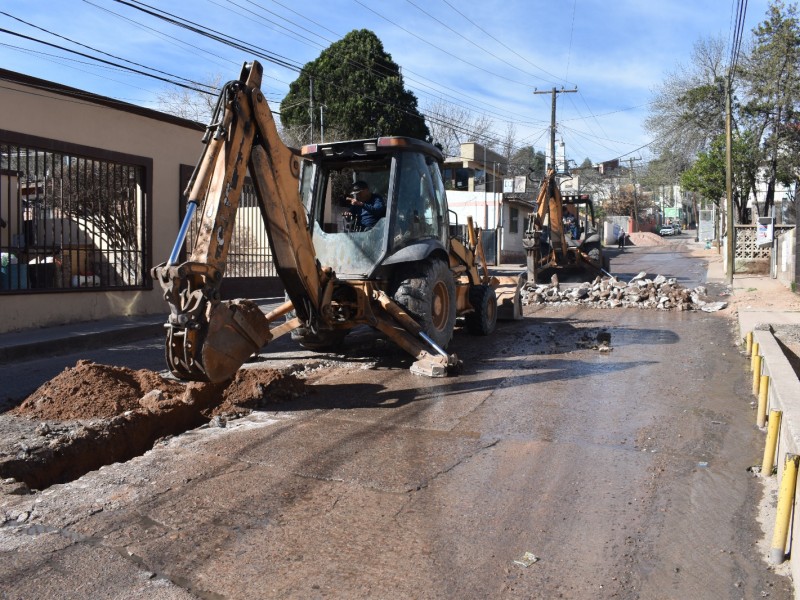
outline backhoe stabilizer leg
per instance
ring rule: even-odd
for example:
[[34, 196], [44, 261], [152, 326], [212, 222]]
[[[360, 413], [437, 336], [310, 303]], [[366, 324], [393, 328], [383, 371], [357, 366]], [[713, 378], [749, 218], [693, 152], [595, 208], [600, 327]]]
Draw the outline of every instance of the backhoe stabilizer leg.
[[[416, 335], [419, 335], [419, 327], [411, 318], [406, 315], [413, 325], [406, 329], [404, 319], [398, 319], [382, 307], [374, 307], [373, 314], [375, 321], [372, 326], [382, 332], [405, 351], [416, 359], [410, 368], [411, 373], [431, 377], [445, 377], [449, 374], [457, 372], [461, 369], [462, 363], [455, 354], [448, 354], [436, 347], [437, 354], [431, 354]], [[391, 304], [395, 304], [386, 297], [381, 299], [383, 304], [387, 299]], [[401, 308], [396, 307], [404, 314]], [[413, 329], [413, 333], [407, 329]]]
[[383, 333], [404, 350], [416, 359], [410, 368], [412, 373], [429, 377], [444, 377], [461, 367], [461, 362], [454, 353], [446, 356], [430, 353], [409, 333], [388, 319], [381, 316], [375, 315], [376, 321], [373, 326]]

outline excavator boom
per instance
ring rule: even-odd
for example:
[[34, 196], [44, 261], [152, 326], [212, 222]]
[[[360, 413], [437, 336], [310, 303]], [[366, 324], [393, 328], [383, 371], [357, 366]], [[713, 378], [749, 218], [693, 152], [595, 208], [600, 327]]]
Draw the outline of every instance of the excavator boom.
[[[302, 205], [298, 199], [299, 157], [281, 142], [270, 110], [261, 91], [262, 66], [255, 62], [244, 67], [240, 79], [226, 84], [220, 96], [216, 112], [204, 138], [205, 148], [187, 189], [189, 209], [169, 261], [154, 268], [153, 275], [163, 288], [165, 298], [171, 307], [166, 346], [167, 363], [176, 375], [185, 379], [220, 381], [230, 378], [246, 359], [271, 339], [269, 321], [252, 301], [242, 300], [230, 303], [220, 302], [219, 288], [224, 274], [240, 197], [248, 168], [253, 177], [276, 263], [290, 299], [300, 319], [307, 319], [320, 308], [324, 275], [318, 268]], [[200, 213], [200, 226], [188, 261], [176, 264], [195, 211]]]

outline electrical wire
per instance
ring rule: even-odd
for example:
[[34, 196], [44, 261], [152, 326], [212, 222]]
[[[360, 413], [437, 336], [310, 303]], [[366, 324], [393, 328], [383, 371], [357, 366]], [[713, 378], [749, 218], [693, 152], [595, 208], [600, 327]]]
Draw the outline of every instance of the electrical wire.
[[118, 60], [140, 67], [147, 69], [151, 71], [179, 79], [196, 86], [207, 86], [205, 84], [179, 76], [170, 74], [164, 71], [154, 68], [105, 52], [49, 30], [31, 23], [0, 10], [0, 14], [60, 39], [62, 39], [78, 46]]
[[426, 44], [455, 59], [475, 69], [479, 70], [497, 78], [502, 79], [514, 84], [528, 88], [532, 87], [527, 83], [509, 78], [485, 68], [479, 66], [466, 60], [462, 57], [452, 53], [434, 44], [423, 37], [396, 23], [382, 14], [370, 7], [360, 0], [352, 0], [370, 12]]
[[95, 57], [85, 53], [74, 50], [55, 44], [41, 40], [19, 33], [8, 30], [4, 28], [0, 28], [0, 32], [55, 48], [71, 53], [88, 58], [95, 61], [114, 66], [135, 73], [165, 82], [183, 88], [202, 93], [210, 93], [203, 89], [192, 86], [173, 79], [173, 80], [124, 65], [120, 65], [99, 57]]
[[[222, 33], [213, 29], [204, 27], [199, 24], [158, 9], [138, 0], [113, 0], [116, 2], [128, 6], [172, 24], [186, 29], [237, 49], [245, 51], [249, 50], [247, 43], [232, 36], [226, 36]], [[298, 62], [293, 65], [286, 64], [285, 61], [291, 60], [253, 45], [256, 50], [252, 52], [259, 57], [297, 72], [302, 72], [302, 68]], [[391, 104], [378, 100], [382, 104], [392, 106]], [[281, 57], [277, 62], [273, 57]], [[363, 68], [368, 68], [362, 65]]]
[[547, 71], [541, 67], [535, 64], [486, 30], [477, 23], [472, 20], [447, 0], [441, 0], [446, 4], [454, 11], [486, 35], [499, 44], [504, 48], [535, 68], [541, 71], [555, 80], [562, 81], [571, 85], [575, 85], [574, 83], [562, 78]]
[[454, 29], [444, 22], [421, 7], [412, 0], [407, 0], [405, 1], [415, 7], [416, 9], [435, 21], [464, 40], [495, 59], [525, 74], [540, 80], [542, 81], [546, 81], [538, 75], [525, 71], [514, 65], [504, 58], [500, 57]]

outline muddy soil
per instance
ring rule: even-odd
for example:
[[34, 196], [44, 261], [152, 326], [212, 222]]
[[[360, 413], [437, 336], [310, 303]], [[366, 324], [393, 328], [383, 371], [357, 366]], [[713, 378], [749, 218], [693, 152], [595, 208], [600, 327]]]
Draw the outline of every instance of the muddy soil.
[[19, 441], [11, 447], [0, 448], [0, 477], [14, 479], [34, 489], [43, 489], [55, 483], [70, 481], [104, 465], [127, 460], [148, 450], [159, 440], [211, 422], [218, 426], [224, 426], [228, 418], [244, 415], [259, 407], [292, 399], [304, 393], [304, 382], [293, 375], [270, 369], [241, 369], [232, 381], [224, 384], [194, 383], [185, 384], [145, 369], [135, 370], [83, 361], [43, 384], [9, 414], [17, 421], [21, 430]]

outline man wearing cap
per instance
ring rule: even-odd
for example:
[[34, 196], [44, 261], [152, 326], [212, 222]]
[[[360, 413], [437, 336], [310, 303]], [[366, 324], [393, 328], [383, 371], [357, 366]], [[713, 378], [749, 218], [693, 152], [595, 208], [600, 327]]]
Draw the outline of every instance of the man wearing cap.
[[365, 181], [359, 180], [354, 183], [351, 189], [351, 193], [348, 198], [348, 202], [354, 208], [353, 212], [355, 216], [354, 231], [365, 231], [371, 229], [386, 213], [386, 206], [384, 200], [377, 194], [373, 194], [370, 190], [368, 185]]

